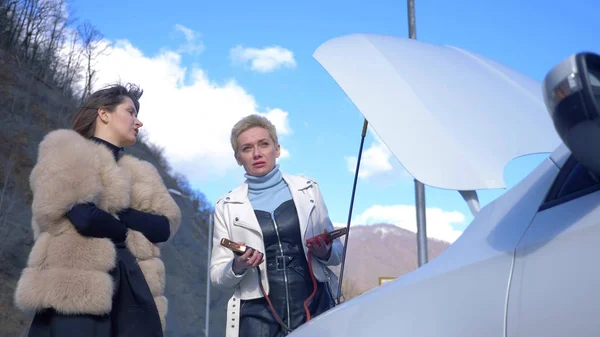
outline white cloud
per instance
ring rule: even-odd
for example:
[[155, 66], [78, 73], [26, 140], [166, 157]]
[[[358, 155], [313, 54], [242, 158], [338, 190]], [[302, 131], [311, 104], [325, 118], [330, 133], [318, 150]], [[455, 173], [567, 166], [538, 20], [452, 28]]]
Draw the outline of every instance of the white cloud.
[[197, 55], [201, 53], [205, 50], [205, 45], [200, 39], [201, 35], [193, 30], [180, 24], [176, 24], [175, 29], [183, 34], [187, 42], [179, 48], [178, 52], [183, 53], [188, 53], [192, 54]]
[[[188, 69], [181, 64], [181, 53], [165, 50], [153, 56], [145, 55], [128, 41], [121, 40], [110, 46], [104, 55], [98, 59], [97, 68], [98, 79], [94, 89], [116, 81], [133, 82], [141, 86], [144, 91], [141, 101], [140, 118], [151, 141], [164, 148], [166, 156], [175, 170], [185, 175], [191, 180], [195, 180], [224, 175], [238, 167], [234, 159], [229, 139], [232, 126], [240, 119], [248, 114], [259, 113], [265, 115], [277, 126], [279, 136], [286, 136], [292, 133], [288, 119], [288, 112], [278, 108], [261, 109], [253, 96], [233, 80], [218, 83], [210, 79], [202, 69], [196, 68]], [[289, 157], [289, 152], [282, 148], [283, 157]], [[191, 33], [182, 28], [184, 34]]]
[[[359, 171], [359, 178], [364, 179], [369, 178], [372, 183], [387, 183], [395, 180], [398, 178], [412, 178], [412, 176], [408, 173], [382, 140], [369, 125], [368, 127], [373, 138], [373, 141], [367, 149], [363, 149]], [[356, 170], [357, 156], [345, 156], [347, 167], [350, 173], [355, 174]]]
[[336, 222], [331, 223], [333, 224], [334, 228], [346, 228], [347, 226], [347, 224], [346, 223]]
[[[392, 171], [393, 168], [390, 160], [393, 156], [389, 150], [380, 140], [376, 139], [368, 149], [364, 150], [361, 159], [361, 165], [359, 168], [359, 178], [367, 178], [377, 174], [388, 172]], [[346, 156], [345, 158], [347, 165], [349, 171], [354, 174], [356, 172], [357, 156]]]
[[195, 32], [191, 29], [180, 24], [176, 24], [175, 27], [176, 30], [182, 32], [184, 35], [187, 41], [192, 41], [194, 40], [196, 36]]
[[[352, 220], [351, 225], [367, 225], [381, 223], [389, 223], [416, 233], [417, 229], [416, 218], [416, 210], [414, 205], [374, 205], [369, 208]], [[462, 231], [453, 228], [453, 224], [461, 224], [465, 222], [466, 216], [460, 212], [456, 211], [447, 212], [439, 208], [426, 208], [426, 231], [428, 237], [446, 241], [452, 243], [462, 234]]]
[[290, 157], [290, 155], [289, 151], [281, 146], [280, 152], [280, 156], [279, 159], [285, 159]]
[[277, 134], [289, 135], [293, 132], [289, 124], [289, 120], [287, 118], [288, 112], [282, 110], [278, 108], [269, 109], [269, 113], [265, 116], [276, 126]]
[[250, 69], [254, 71], [266, 73], [285, 67], [290, 68], [296, 68], [296, 62], [292, 51], [278, 46], [266, 47], [261, 49], [255, 48], [245, 48], [241, 46], [232, 47], [230, 54], [232, 59], [235, 64], [245, 64], [250, 62]]

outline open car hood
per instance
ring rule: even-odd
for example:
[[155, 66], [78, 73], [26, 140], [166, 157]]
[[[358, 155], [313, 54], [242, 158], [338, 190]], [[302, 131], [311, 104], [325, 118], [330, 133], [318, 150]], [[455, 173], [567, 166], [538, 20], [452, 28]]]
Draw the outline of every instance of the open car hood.
[[456, 190], [473, 190], [505, 187], [503, 173], [505, 165], [516, 157], [537, 153], [550, 153], [561, 143], [544, 104], [541, 83], [493, 60], [452, 46], [428, 44], [417, 40], [374, 34], [353, 34], [332, 39], [319, 46], [313, 56], [335, 80], [364, 116], [377, 134], [409, 173], [424, 184], [438, 188]]

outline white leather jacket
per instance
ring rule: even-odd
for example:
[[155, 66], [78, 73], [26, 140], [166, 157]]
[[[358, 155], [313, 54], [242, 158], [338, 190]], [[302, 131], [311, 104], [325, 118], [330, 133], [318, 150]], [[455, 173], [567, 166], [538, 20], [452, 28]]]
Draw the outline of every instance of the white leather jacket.
[[[261, 229], [251, 204], [248, 198], [248, 186], [246, 182], [223, 196], [216, 203], [214, 217], [213, 244], [210, 271], [211, 282], [217, 289], [235, 292], [228, 302], [227, 325], [227, 337], [238, 337], [239, 307], [239, 301], [258, 298], [263, 296], [258, 284], [257, 268], [248, 269], [243, 275], [233, 274], [232, 267], [234, 253], [228, 249], [220, 245], [221, 238], [227, 238], [235, 242], [244, 242], [248, 245], [264, 253], [264, 245]], [[284, 173], [283, 178], [288, 185], [298, 213], [302, 242], [311, 237], [323, 233], [324, 229], [330, 231], [334, 230], [325, 204], [316, 181], [303, 176], [288, 175]], [[338, 282], [336, 275], [327, 267], [341, 264], [343, 246], [339, 238], [333, 242], [330, 258], [326, 261], [312, 257], [313, 272], [317, 281], [330, 283], [334, 296], [337, 297]], [[267, 294], [270, 292], [266, 270], [266, 259], [260, 266], [262, 283]], [[304, 246], [305, 257], [308, 253], [308, 248]]]

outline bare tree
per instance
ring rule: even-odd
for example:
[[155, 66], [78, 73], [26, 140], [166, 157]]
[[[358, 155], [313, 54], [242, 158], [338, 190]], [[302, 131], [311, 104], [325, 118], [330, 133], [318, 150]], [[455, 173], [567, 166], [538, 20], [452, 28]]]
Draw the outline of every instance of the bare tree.
[[4, 164], [2, 184], [2, 188], [0, 192], [0, 217], [4, 216], [5, 211], [3, 206], [8, 193], [10, 183], [14, 165], [14, 161], [10, 159], [7, 159]]
[[[14, 184], [13, 174], [15, 165], [14, 159], [10, 158], [5, 160], [2, 175], [2, 184], [0, 192], [0, 242], [6, 237], [9, 224], [8, 222], [8, 218], [13, 208], [16, 201], [16, 187]], [[0, 257], [2, 254], [2, 249], [5, 245], [0, 243]]]
[[29, 60], [30, 56], [33, 54], [31, 46], [35, 28], [37, 25], [36, 19], [38, 18], [36, 11], [37, 0], [24, 0], [24, 8], [21, 29], [19, 33], [23, 32], [24, 34], [22, 41], [19, 48], [19, 53], [23, 56], [25, 60]]
[[80, 36], [78, 30], [72, 30], [68, 36], [68, 51], [67, 51], [65, 64], [61, 72], [61, 76], [59, 80], [64, 94], [69, 94], [73, 84], [80, 79], [82, 60], [82, 47], [80, 41]]
[[79, 27], [79, 34], [81, 38], [83, 52], [83, 56], [85, 64], [85, 86], [81, 98], [82, 103], [87, 96], [91, 94], [92, 88], [95, 81], [95, 77], [96, 71], [94, 67], [98, 57], [104, 53], [108, 47], [108, 45], [104, 45], [102, 41], [103, 36], [101, 34], [92, 24], [87, 21]]
[[41, 64], [40, 75], [44, 80], [48, 80], [50, 76], [55, 76], [58, 70], [60, 62], [60, 50], [63, 46], [64, 42], [64, 34], [68, 21], [68, 17], [65, 9], [65, 0], [59, 0], [57, 1], [52, 1], [50, 6], [48, 8], [48, 26], [49, 35], [47, 40], [45, 43], [44, 53]]
[[0, 45], [7, 49], [8, 49], [12, 35], [14, 31], [14, 25], [16, 13], [17, 0], [0, 0]]
[[[12, 54], [21, 70], [20, 74], [26, 73], [23, 79], [29, 80], [28, 75], [34, 76], [36, 81], [52, 89], [58, 89], [68, 96], [73, 96], [75, 92], [73, 85], [81, 79], [81, 60], [83, 52], [77, 28], [70, 28], [76, 20], [66, 11], [66, 0], [0, 0], [0, 47]], [[93, 61], [95, 55], [102, 51], [93, 48], [100, 37], [96, 30], [88, 24], [83, 31], [88, 33], [88, 50]]]
[[14, 10], [12, 18], [13, 24], [11, 31], [10, 37], [8, 41], [7, 48], [8, 51], [12, 51], [16, 48], [19, 43], [19, 40], [23, 38], [23, 34], [22, 33], [26, 22], [28, 5], [28, 0], [18, 2], [14, 4]]

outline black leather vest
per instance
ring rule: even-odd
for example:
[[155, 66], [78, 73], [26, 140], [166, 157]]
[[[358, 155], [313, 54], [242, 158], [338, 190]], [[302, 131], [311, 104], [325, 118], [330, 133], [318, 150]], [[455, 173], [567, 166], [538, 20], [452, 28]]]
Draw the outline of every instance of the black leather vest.
[[[310, 296], [314, 289], [310, 272], [304, 251], [299, 220], [294, 202], [290, 199], [278, 206], [272, 214], [265, 211], [255, 210], [255, 214], [262, 231], [265, 250], [265, 257], [270, 291], [268, 295], [277, 313], [284, 323], [293, 330], [305, 322], [306, 316], [303, 305], [305, 300]], [[240, 337], [249, 336], [260, 337], [264, 335], [256, 331], [265, 331], [264, 336], [282, 336], [286, 333], [279, 327], [271, 312], [264, 298], [254, 300], [243, 301], [241, 311]], [[326, 283], [317, 282], [317, 293], [308, 306], [310, 312], [313, 317], [325, 311], [334, 306], [333, 300]]]

